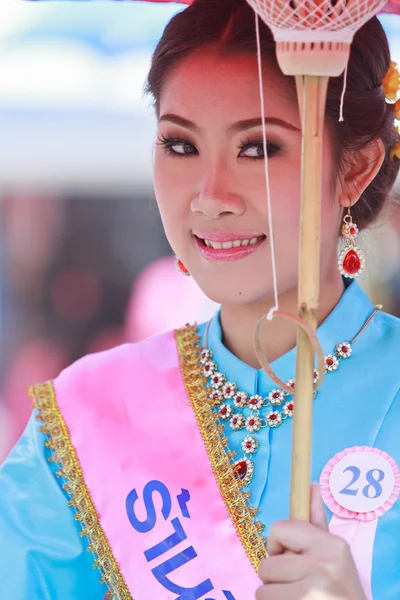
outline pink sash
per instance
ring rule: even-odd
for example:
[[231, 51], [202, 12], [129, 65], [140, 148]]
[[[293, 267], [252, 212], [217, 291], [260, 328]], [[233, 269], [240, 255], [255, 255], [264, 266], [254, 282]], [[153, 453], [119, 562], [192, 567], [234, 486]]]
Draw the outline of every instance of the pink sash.
[[265, 553], [264, 539], [235, 477], [209, 405], [200, 371], [194, 328], [187, 327], [176, 334], [168, 333], [135, 345], [128, 344], [107, 352], [85, 357], [64, 371], [54, 382], [37, 386], [30, 390], [44, 425], [43, 430], [50, 435], [56, 461], [62, 464], [61, 473], [68, 482], [67, 487], [96, 557], [96, 563], [115, 598], [141, 600], [252, 600], [260, 583], [256, 570]]
[[[244, 547], [254, 547], [254, 542], [239, 539], [234, 523], [219, 490], [198, 424], [183, 383], [174, 335], [169, 333], [136, 345], [124, 345], [110, 352], [85, 357], [63, 372], [54, 383], [58, 407], [68, 431], [106, 539], [99, 539], [99, 529], [90, 513], [90, 501], [75, 482], [69, 489], [77, 498], [75, 503], [92, 541], [92, 548], [99, 557], [105, 580], [116, 597], [143, 600], [167, 599], [248, 600], [253, 598], [260, 581]], [[49, 394], [42, 386], [37, 386], [33, 391], [37, 406], [58, 450], [58, 459], [63, 458], [53, 423], [57, 421]], [[75, 477], [68, 464], [62, 473], [70, 479]], [[241, 509], [241, 504], [236, 502], [236, 510]]]

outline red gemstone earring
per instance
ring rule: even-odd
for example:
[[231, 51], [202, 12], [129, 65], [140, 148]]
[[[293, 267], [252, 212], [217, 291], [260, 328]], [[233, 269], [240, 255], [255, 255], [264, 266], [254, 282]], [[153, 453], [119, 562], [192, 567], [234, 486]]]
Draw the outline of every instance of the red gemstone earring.
[[181, 274], [186, 276], [190, 276], [190, 274], [189, 272], [184, 265], [181, 260], [176, 257], [175, 260], [175, 264], [177, 269]]
[[342, 236], [345, 241], [345, 245], [338, 258], [338, 269], [343, 276], [349, 278], [355, 278], [362, 272], [365, 266], [365, 258], [362, 252], [357, 246], [355, 241], [359, 231], [357, 225], [353, 223], [349, 207], [348, 209], [347, 215], [344, 216], [342, 228], [341, 232]]

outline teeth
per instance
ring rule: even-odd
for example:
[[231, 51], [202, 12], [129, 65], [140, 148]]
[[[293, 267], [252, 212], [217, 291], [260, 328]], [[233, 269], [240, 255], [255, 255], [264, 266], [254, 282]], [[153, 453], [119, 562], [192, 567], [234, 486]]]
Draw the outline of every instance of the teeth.
[[263, 239], [264, 236], [258, 238], [256, 237], [249, 239], [220, 242], [216, 242], [209, 240], [205, 239], [203, 240], [206, 246], [215, 249], [228, 249], [240, 247], [242, 246], [245, 247], [249, 245], [254, 245]]

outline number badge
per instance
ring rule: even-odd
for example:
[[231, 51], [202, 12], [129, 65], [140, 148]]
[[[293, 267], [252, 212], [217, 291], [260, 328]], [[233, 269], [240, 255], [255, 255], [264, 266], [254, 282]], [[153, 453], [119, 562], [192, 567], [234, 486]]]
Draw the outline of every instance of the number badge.
[[350, 448], [335, 455], [323, 469], [320, 480], [321, 490], [323, 500], [333, 513], [343, 518], [356, 519], [363, 521], [368, 521], [378, 518], [391, 508], [398, 497], [400, 492], [400, 471], [394, 459], [384, 452], [376, 448], [363, 446]]

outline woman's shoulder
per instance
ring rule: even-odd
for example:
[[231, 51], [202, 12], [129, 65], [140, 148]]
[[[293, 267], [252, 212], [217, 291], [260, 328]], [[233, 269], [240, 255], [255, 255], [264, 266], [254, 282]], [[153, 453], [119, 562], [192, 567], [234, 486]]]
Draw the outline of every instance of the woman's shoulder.
[[165, 368], [176, 355], [176, 345], [174, 331], [168, 331], [147, 338], [138, 342], [127, 342], [109, 349], [83, 356], [65, 368], [54, 381], [59, 382], [67, 378], [80, 378], [102, 382], [117, 377], [124, 371], [139, 375], [143, 369], [160, 368]]
[[370, 348], [371, 352], [376, 358], [379, 356], [381, 360], [391, 367], [395, 367], [394, 371], [398, 380], [398, 386], [400, 389], [400, 368], [398, 368], [400, 353], [400, 318], [388, 313], [380, 311], [375, 318], [375, 327], [371, 327], [371, 334], [374, 338], [370, 340]]
[[64, 369], [54, 380], [34, 385], [29, 390], [35, 408], [42, 412], [49, 408], [50, 411], [59, 410], [65, 417], [75, 410], [80, 414], [98, 413], [105, 410], [111, 412], [131, 403], [133, 399], [140, 402], [142, 398], [159, 393], [168, 385], [176, 386], [181, 377], [180, 365], [174, 331], [168, 331], [135, 343], [126, 343], [101, 352], [85, 355]]
[[385, 407], [383, 418], [377, 429], [375, 445], [388, 453], [400, 464], [399, 426], [400, 422], [400, 370], [399, 366], [400, 352], [400, 318], [385, 312], [380, 312], [376, 318], [377, 335], [375, 344], [371, 346], [370, 351], [371, 360], [368, 362], [370, 374], [366, 375], [367, 384], [371, 377], [377, 378], [378, 387], [371, 385], [371, 391], [377, 390], [376, 401]]
[[377, 445], [383, 448], [400, 462], [400, 447], [398, 443], [398, 435], [400, 419], [400, 370], [399, 366], [400, 348], [400, 319], [386, 312], [380, 311], [376, 316], [369, 327], [369, 335], [365, 338], [366, 345], [365, 350], [368, 346], [368, 357], [362, 375], [363, 381], [375, 398], [377, 403], [384, 408], [383, 417], [377, 431]]
[[391, 340], [395, 343], [400, 344], [400, 318], [389, 313], [384, 311], [380, 311], [377, 315], [376, 319], [380, 324], [382, 328], [382, 332], [384, 336]]
[[353, 365], [358, 373], [356, 380], [358, 384], [362, 381], [363, 385], [368, 387], [371, 393], [375, 393], [378, 387], [386, 398], [394, 398], [400, 390], [400, 370], [399, 366], [400, 348], [400, 319], [392, 314], [383, 311], [379, 311], [370, 322], [357, 341], [357, 351]]

